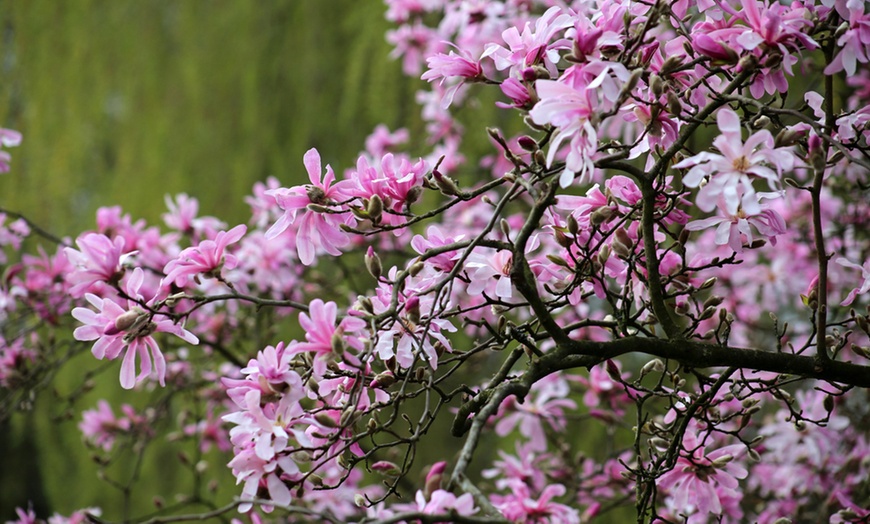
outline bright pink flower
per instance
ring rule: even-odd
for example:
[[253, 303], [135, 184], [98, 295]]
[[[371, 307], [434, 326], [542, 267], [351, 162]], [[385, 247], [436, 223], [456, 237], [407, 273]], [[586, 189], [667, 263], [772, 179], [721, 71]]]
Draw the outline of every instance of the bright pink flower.
[[494, 505], [509, 521], [520, 524], [543, 524], [547, 523], [574, 524], [580, 524], [579, 512], [575, 509], [552, 500], [563, 495], [568, 491], [563, 485], [554, 483], [545, 487], [536, 500], [527, 484], [513, 479], [511, 485], [512, 493], [506, 496], [494, 495], [490, 497]]
[[480, 78], [483, 74], [479, 61], [474, 60], [468, 51], [457, 48], [458, 55], [451, 50], [448, 54], [439, 53], [428, 57], [426, 61], [429, 69], [420, 78], [429, 82], [440, 80], [439, 85], [443, 86], [447, 79], [456, 79], [445, 92], [441, 103], [445, 109], [450, 106], [458, 90], [467, 81], [473, 81]]
[[209, 278], [220, 277], [223, 269], [234, 269], [238, 264], [238, 260], [234, 255], [225, 253], [227, 246], [240, 240], [248, 230], [244, 224], [235, 227], [228, 232], [222, 231], [217, 234], [214, 240], [204, 240], [197, 245], [186, 248], [174, 259], [169, 262], [164, 268], [165, 277], [162, 284], [167, 287], [171, 284], [184, 288], [188, 283], [189, 277], [194, 276], [195, 280], [199, 274]]
[[302, 312], [299, 316], [299, 324], [305, 332], [307, 342], [292, 343], [288, 348], [289, 354], [296, 354], [306, 352], [313, 353], [313, 368], [314, 376], [319, 378], [323, 376], [326, 370], [327, 364], [337, 359], [358, 365], [359, 361], [352, 355], [344, 352], [346, 346], [360, 351], [363, 346], [362, 341], [355, 333], [366, 328], [366, 322], [362, 319], [347, 315], [336, 327], [337, 307], [334, 302], [324, 302], [318, 298], [309, 303], [309, 313]]
[[86, 233], [75, 241], [80, 250], [67, 247], [63, 250], [71, 263], [76, 267], [66, 278], [71, 285], [70, 294], [75, 297], [80, 297], [100, 283], [117, 284], [123, 275], [122, 263], [128, 257], [135, 254], [135, 251], [125, 252], [125, 242], [123, 238], [118, 237], [111, 239], [105, 235], [97, 233]]
[[501, 91], [513, 102], [509, 105], [502, 102], [496, 102], [496, 106], [503, 108], [527, 108], [531, 106], [532, 100], [529, 90], [525, 85], [515, 78], [511, 77], [503, 81], [500, 85]]
[[[346, 246], [350, 241], [346, 233], [339, 228], [340, 224], [347, 223], [347, 213], [337, 214], [310, 209], [309, 205], [328, 207], [348, 197], [344, 189], [347, 183], [343, 181], [333, 185], [335, 178], [332, 168], [327, 165], [325, 175], [321, 180], [321, 159], [317, 149], [310, 149], [304, 156], [303, 161], [311, 181], [309, 185], [267, 190], [265, 194], [274, 197], [284, 214], [266, 232], [266, 239], [274, 239], [292, 225], [297, 226], [297, 251], [300, 261], [305, 265], [311, 265], [320, 250], [335, 256], [341, 254], [340, 248]], [[301, 218], [296, 217], [301, 210]]]

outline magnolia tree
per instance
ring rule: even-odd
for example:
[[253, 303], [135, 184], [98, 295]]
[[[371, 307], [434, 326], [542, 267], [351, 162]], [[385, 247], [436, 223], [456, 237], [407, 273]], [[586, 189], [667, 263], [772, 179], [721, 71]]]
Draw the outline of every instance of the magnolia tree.
[[[99, 210], [96, 227], [73, 240], [55, 239], [20, 216], [7, 213], [0, 237], [6, 246], [0, 374], [4, 415], [19, 405], [71, 351], [90, 351], [119, 374], [121, 389], [170, 391], [159, 408], [136, 410], [102, 401], [81, 413], [81, 434], [104, 462], [123, 438], [127, 453], [145, 453], [146, 445], [166, 438], [154, 421], [181, 412], [167, 430], [223, 451], [239, 487], [233, 500], [209, 500], [198, 487], [175, 509], [159, 511], [150, 523], [208, 518], [332, 522], [572, 523], [632, 514], [637, 522], [867, 522], [870, 512], [870, 443], [868, 437], [870, 258], [870, 107], [870, 9], [861, 0], [743, 1], [388, 0], [387, 18], [398, 26], [387, 35], [406, 72], [430, 82], [419, 95], [428, 136], [415, 142], [423, 158], [401, 152], [409, 132], [376, 128], [355, 164], [338, 175], [313, 148], [300, 159], [309, 181], [289, 188], [274, 178], [253, 188], [250, 222], [232, 227], [216, 218], [199, 216], [196, 199], [181, 195], [167, 200], [164, 229], [133, 220], [117, 207]], [[522, 133], [458, 124], [451, 111], [491, 90]], [[482, 160], [459, 154], [463, 134], [488, 132], [494, 153]], [[443, 443], [444, 461], [420, 463], [421, 446]], [[40, 236], [48, 247], [35, 254], [20, 254], [21, 240]], [[50, 523], [114, 517], [89, 508]], [[127, 498], [148, 490], [110, 479]], [[38, 520], [33, 511], [20, 507], [18, 523]], [[16, 145], [19, 135], [4, 130], [3, 146]]]

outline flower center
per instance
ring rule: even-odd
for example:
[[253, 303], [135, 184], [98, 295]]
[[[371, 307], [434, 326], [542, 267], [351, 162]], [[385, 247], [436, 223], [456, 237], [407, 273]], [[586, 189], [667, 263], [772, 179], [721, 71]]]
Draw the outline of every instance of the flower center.
[[752, 165], [745, 156], [741, 156], [734, 160], [732, 164], [735, 170], [742, 172], [744, 172]]

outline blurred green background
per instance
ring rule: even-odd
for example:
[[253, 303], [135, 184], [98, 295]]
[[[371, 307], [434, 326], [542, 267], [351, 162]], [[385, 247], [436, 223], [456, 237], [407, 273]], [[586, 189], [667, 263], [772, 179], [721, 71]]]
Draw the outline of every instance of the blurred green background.
[[376, 123], [420, 129], [413, 95], [422, 82], [402, 76], [399, 62], [389, 59], [383, 3], [375, 0], [194, 1], [128, 0], [32, 0], [0, 3], [2, 38], [0, 125], [22, 131], [24, 144], [12, 150], [14, 171], [1, 179], [3, 208], [22, 211], [57, 233], [73, 235], [93, 225], [95, 209], [104, 205], [120, 205], [134, 217], [158, 223], [164, 195], [185, 192], [200, 199], [202, 213], [220, 216], [232, 224], [247, 221], [247, 209], [242, 200], [255, 182], [274, 174], [286, 184], [303, 174], [301, 157], [309, 147], [319, 147], [326, 163], [349, 167]]

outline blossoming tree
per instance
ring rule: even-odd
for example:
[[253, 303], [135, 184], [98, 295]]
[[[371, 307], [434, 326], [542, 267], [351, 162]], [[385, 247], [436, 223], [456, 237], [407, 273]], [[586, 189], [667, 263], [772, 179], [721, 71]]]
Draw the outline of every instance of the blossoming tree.
[[[167, 200], [166, 229], [133, 221], [117, 207], [99, 210], [96, 227], [71, 242], [53, 237], [9, 212], [0, 237], [17, 258], [4, 260], [0, 373], [4, 415], [37, 385], [58, 358], [35, 325], [47, 326], [56, 338], [67, 332], [97, 359], [119, 360], [120, 388], [177, 388], [208, 405], [199, 418], [185, 420], [175, 431], [223, 451], [239, 486], [237, 496], [200, 513], [162, 510], [151, 523], [221, 516], [311, 522], [583, 523], [630, 512], [638, 522], [865, 522], [870, 514], [870, 443], [867, 432], [870, 343], [870, 145], [870, 7], [856, 0], [551, 1], [388, 0], [387, 18], [398, 26], [387, 35], [408, 74], [429, 81], [420, 98], [427, 127], [421, 158], [402, 151], [409, 133], [377, 128], [356, 163], [337, 175], [314, 148], [301, 159], [309, 182], [287, 188], [274, 178], [252, 190], [250, 223], [230, 228], [216, 217], [199, 217], [196, 200], [183, 195]], [[462, 137], [485, 129], [459, 125], [452, 112], [487, 89], [499, 92], [503, 111], [526, 123], [520, 134], [487, 127], [495, 152], [479, 163], [459, 154]], [[120, 435], [159, 441], [146, 413], [102, 402], [82, 414], [81, 431], [94, 449], [109, 452]], [[421, 464], [417, 452], [431, 439], [452, 439], [442, 462]], [[21, 238], [41, 236], [49, 251], [20, 254]], [[103, 519], [93, 507], [55, 522]], [[607, 445], [589, 448], [583, 434], [607, 434]], [[280, 337], [284, 324], [301, 327], [298, 341]], [[3, 129], [2, 146], [16, 146], [21, 136]], [[22, 507], [18, 522], [33, 522], [37, 516]], [[451, 435], [441, 434], [441, 419], [451, 419]], [[2, 150], [0, 169], [15, 168]], [[366, 265], [367, 275], [338, 268]]]

